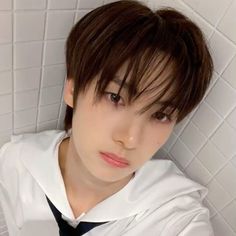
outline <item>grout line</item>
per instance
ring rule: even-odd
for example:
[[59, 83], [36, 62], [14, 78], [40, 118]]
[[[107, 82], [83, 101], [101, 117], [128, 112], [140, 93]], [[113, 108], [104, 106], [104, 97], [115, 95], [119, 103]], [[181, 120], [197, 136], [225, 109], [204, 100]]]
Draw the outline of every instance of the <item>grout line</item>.
[[38, 130], [39, 115], [40, 105], [41, 95], [41, 91], [43, 76], [43, 64], [45, 56], [46, 46], [46, 36], [47, 26], [48, 10], [48, 4], [49, 4], [48, 0], [46, 0], [45, 18], [44, 21], [44, 30], [42, 50], [41, 61], [40, 79], [39, 83], [38, 96], [38, 103], [36, 109], [36, 117], [35, 132], [39, 131]]
[[14, 42], [15, 36], [15, 29], [14, 31], [15, 25], [15, 18], [14, 9], [15, 5], [14, 0], [12, 0], [12, 12], [11, 10], [12, 14], [12, 135], [14, 132], [15, 127], [14, 123], [15, 115], [14, 111], [14, 107], [15, 103], [14, 104], [15, 96], [15, 79], [14, 62], [14, 54], [15, 46]]

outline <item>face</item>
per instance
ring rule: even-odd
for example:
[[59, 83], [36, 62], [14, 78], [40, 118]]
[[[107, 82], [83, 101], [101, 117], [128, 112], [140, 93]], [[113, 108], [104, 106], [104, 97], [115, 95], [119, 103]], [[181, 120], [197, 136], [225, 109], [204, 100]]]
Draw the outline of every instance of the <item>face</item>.
[[[73, 117], [71, 141], [73, 145], [75, 156], [83, 165], [87, 172], [98, 180], [108, 182], [113, 182], [118, 181], [133, 175], [133, 173], [152, 157], [155, 153], [166, 141], [174, 128], [175, 120], [170, 120], [163, 114], [157, 112], [158, 106], [150, 110], [143, 114], [137, 113], [148, 103], [148, 96], [136, 101], [130, 105], [127, 105], [127, 96], [125, 88], [121, 90], [120, 97], [115, 97], [119, 89], [119, 77], [122, 78], [122, 68], [115, 80], [110, 82], [106, 89], [102, 99], [94, 104], [94, 93], [96, 82], [93, 82], [85, 94], [79, 94]], [[68, 105], [72, 106], [73, 96], [72, 88], [73, 84], [72, 80], [67, 80], [65, 96], [65, 100]]]

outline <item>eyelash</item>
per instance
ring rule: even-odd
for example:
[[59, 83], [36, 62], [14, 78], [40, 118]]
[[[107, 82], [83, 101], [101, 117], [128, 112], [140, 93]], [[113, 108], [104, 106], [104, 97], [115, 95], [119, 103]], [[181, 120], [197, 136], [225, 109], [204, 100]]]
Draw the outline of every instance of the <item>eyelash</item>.
[[[152, 117], [153, 119], [158, 121], [159, 122], [160, 120], [156, 118], [155, 119], [156, 115], [161, 115], [167, 118], [166, 119], [166, 120], [162, 122], [170, 122], [172, 121], [171, 116], [165, 113], [161, 112], [157, 112], [153, 114]], [[106, 97], [110, 97], [112, 95], [115, 95], [115, 97], [119, 96], [117, 97], [120, 98], [118, 101], [118, 102], [111, 101], [113, 100], [110, 98], [106, 98], [110, 101], [117, 107], [119, 105], [118, 103], [121, 98], [122, 99], [124, 100], [121, 96], [115, 93], [109, 92], [104, 92], [104, 94]], [[108, 96], [109, 94], [110, 96]]]

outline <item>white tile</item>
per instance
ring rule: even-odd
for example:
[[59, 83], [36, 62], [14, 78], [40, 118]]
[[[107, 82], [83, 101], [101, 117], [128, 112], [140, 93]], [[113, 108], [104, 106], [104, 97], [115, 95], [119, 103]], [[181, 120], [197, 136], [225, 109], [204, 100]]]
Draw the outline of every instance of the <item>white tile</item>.
[[62, 65], [58, 65], [54, 66], [44, 67], [43, 72], [43, 76], [42, 87], [46, 87], [58, 85], [63, 85], [64, 83], [65, 78], [66, 74], [66, 69], [64, 64]]
[[225, 68], [228, 64], [234, 55], [236, 50], [235, 46], [218, 32], [214, 32], [213, 36], [210, 39], [209, 43], [211, 54], [213, 58], [214, 68], [215, 69], [217, 73], [222, 73]]
[[231, 126], [235, 128], [236, 130], [236, 107], [230, 114], [227, 118], [227, 120]]
[[172, 133], [166, 142], [163, 147], [165, 150], [169, 151], [177, 139], [177, 135], [173, 132]]
[[231, 201], [232, 201], [232, 196], [229, 195], [225, 190], [218, 182], [213, 179], [207, 186], [209, 191], [208, 194], [208, 198], [213, 205], [218, 211], [222, 209]]
[[152, 159], [165, 159], [167, 154], [167, 152], [162, 148], [160, 149], [153, 155]]
[[212, 176], [206, 168], [195, 158], [187, 167], [185, 170], [185, 171], [188, 175], [192, 179], [205, 186], [210, 180], [212, 177]]
[[12, 8], [12, 0], [1, 0], [0, 3], [0, 10], [11, 10]]
[[4, 131], [12, 129], [12, 113], [7, 113], [9, 114], [1, 115], [0, 116], [0, 133], [2, 133]]
[[36, 125], [30, 125], [32, 126], [21, 127], [23, 128], [14, 129], [14, 134], [30, 133], [35, 133], [36, 129]]
[[236, 134], [235, 130], [231, 127], [225, 122], [223, 122], [219, 129], [216, 132], [212, 137], [211, 139], [212, 141], [221, 152], [228, 158], [229, 158], [233, 157], [236, 152], [236, 147], [235, 142], [236, 138]]
[[236, 167], [236, 155], [231, 159], [231, 163]]
[[221, 212], [221, 213], [225, 219], [227, 223], [229, 223], [231, 227], [232, 227], [235, 232], [236, 232], [236, 223], [235, 225], [236, 219], [236, 202], [234, 201], [231, 202], [231, 203], [224, 208]]
[[178, 137], [180, 134], [183, 130], [189, 121], [188, 117], [186, 117], [174, 127], [174, 132]]
[[65, 51], [64, 53], [65, 41], [59, 40], [57, 41], [47, 41], [46, 43], [46, 47], [44, 57], [44, 65], [51, 65], [56, 64], [65, 63]]
[[11, 43], [12, 41], [12, 14], [10, 13], [0, 13], [0, 27], [1, 31], [0, 38], [0, 43]]
[[223, 186], [225, 190], [229, 193], [235, 198], [236, 196], [236, 167], [235, 167], [229, 162], [215, 177], [219, 183]]
[[12, 67], [12, 45], [0, 45], [0, 71], [3, 70], [10, 70]]
[[75, 22], [78, 22], [81, 18], [82, 20], [82, 16], [83, 18], [88, 12], [89, 14], [90, 10], [80, 10], [76, 13]]
[[203, 205], [207, 207], [209, 210], [210, 214], [210, 218], [212, 218], [216, 213], [217, 212], [215, 208], [208, 199], [207, 196], [203, 201]]
[[216, 148], [214, 144], [213, 145], [211, 141], [208, 141], [206, 144], [200, 151], [197, 155], [198, 160], [214, 175], [226, 162], [227, 161], [224, 157]]
[[56, 11], [58, 12], [49, 12], [48, 15], [47, 22], [48, 20], [48, 25], [46, 35], [46, 39], [58, 39], [67, 38], [68, 35], [73, 25], [74, 17], [75, 13], [70, 11], [71, 12], [62, 12]]
[[12, 73], [11, 71], [8, 71], [4, 72], [0, 72], [0, 95], [8, 93], [11, 93], [12, 89]]
[[37, 132], [40, 132], [46, 130], [52, 130], [57, 129], [57, 120], [53, 120], [55, 121], [50, 121], [42, 123], [39, 124], [37, 130]]
[[41, 92], [40, 101], [40, 106], [42, 106], [55, 103], [59, 103], [61, 101], [62, 91], [62, 86], [56, 86], [54, 87], [50, 87], [42, 88]]
[[[154, 9], [158, 9], [164, 7], [171, 7], [177, 9], [175, 10], [183, 11], [184, 7], [185, 8], [184, 6], [180, 4], [180, 1], [172, 0], [150, 0], [147, 5], [151, 8]], [[143, 0], [142, 2], [146, 2], [147, 1]]]
[[171, 149], [170, 153], [176, 162], [178, 162], [180, 166], [182, 166], [183, 170], [189, 164], [194, 157], [194, 156], [181, 141], [179, 138], [177, 141]]
[[[221, 116], [226, 117], [227, 113], [228, 115], [235, 105], [236, 97], [236, 93], [234, 89], [226, 83], [223, 79], [219, 79], [214, 86], [206, 98], [206, 100], [210, 105], [213, 108], [218, 112]], [[223, 99], [222, 97], [223, 94]]]
[[37, 109], [36, 108], [34, 109], [26, 110], [22, 111], [18, 111], [14, 113], [14, 128], [21, 128], [25, 126], [30, 126], [36, 124]]
[[24, 41], [39, 40], [43, 40], [44, 34], [44, 29], [45, 13], [40, 11], [30, 12], [32, 11], [28, 12], [15, 13], [15, 25], [14, 23], [15, 41], [17, 42]]
[[76, 8], [77, 0], [49, 0], [48, 7], [50, 9], [74, 9]]
[[30, 90], [32, 91], [21, 92], [15, 93], [14, 100], [14, 111], [24, 110], [27, 109], [36, 107], [38, 103], [38, 99], [39, 91], [37, 90]]
[[227, 8], [231, 0], [227, 0], [223, 1], [219, 0], [210, 0], [206, 1], [192, 0], [183, 0], [184, 2], [190, 6], [196, 11], [200, 14], [212, 24], [215, 25], [224, 12]]
[[12, 94], [8, 94], [10, 95], [1, 95], [0, 98], [0, 115], [3, 114], [12, 112]]
[[236, 81], [235, 77], [236, 73], [236, 55], [234, 58], [226, 69], [222, 75], [223, 78], [228, 82], [236, 89]]
[[[5, 143], [9, 142], [11, 138], [12, 130], [6, 130], [8, 131], [1, 132], [0, 135], [0, 147], [1, 149], [2, 145], [6, 144]], [[9, 236], [7, 235], [2, 235], [5, 236]], [[1, 210], [0, 213], [1, 215]]]
[[197, 153], [206, 141], [206, 138], [192, 122], [190, 122], [184, 130], [182, 134], [181, 133], [180, 138], [191, 151], [195, 154]]
[[217, 215], [212, 218], [212, 224], [214, 231], [215, 236], [235, 236], [235, 233], [233, 231], [225, 221], [220, 215]]
[[95, 8], [101, 6], [103, 4], [103, 0], [88, 0], [90, 1], [86, 0], [80, 0], [79, 3], [79, 9], [86, 9]]
[[236, 31], [234, 30], [232, 30], [232, 26], [235, 26], [236, 24], [236, 19], [235, 15], [236, 9], [236, 1], [232, 1], [232, 3], [230, 7], [228, 9], [222, 20], [220, 22], [217, 28], [221, 31], [228, 37], [233, 41], [236, 43]]
[[37, 67], [41, 66], [42, 54], [42, 42], [29, 42], [27, 43], [18, 43], [15, 45], [14, 58], [14, 68], [17, 69], [31, 67]]
[[20, 8], [21, 10], [28, 9], [45, 9], [46, 7], [46, 0], [15, 0], [14, 5], [15, 9], [19, 10]]
[[14, 88], [16, 92], [27, 90], [31, 90], [39, 88], [40, 76], [40, 72], [41, 72], [40, 68], [31, 68], [33, 69], [15, 70], [15, 71], [14, 77], [15, 75], [14, 82]]
[[203, 134], [207, 136], [208, 137], [212, 134], [219, 125], [222, 120], [222, 119], [207, 103], [203, 102], [199, 107], [197, 111], [194, 115], [192, 119], [192, 120], [197, 126]]
[[41, 123], [47, 121], [54, 120], [58, 119], [59, 110], [60, 106], [60, 104], [54, 104], [52, 105], [44, 106], [40, 107], [39, 112], [39, 117], [38, 122]]

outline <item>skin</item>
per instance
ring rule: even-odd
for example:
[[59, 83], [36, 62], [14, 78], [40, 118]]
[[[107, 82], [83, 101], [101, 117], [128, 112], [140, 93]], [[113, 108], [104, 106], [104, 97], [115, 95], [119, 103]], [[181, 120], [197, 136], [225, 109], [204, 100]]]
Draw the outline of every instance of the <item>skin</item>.
[[[72, 133], [70, 138], [66, 139], [60, 144], [59, 151], [59, 162], [66, 189], [68, 200], [76, 218], [83, 212], [86, 212], [100, 202], [118, 191], [126, 185], [132, 177], [135, 171], [139, 168], [154, 155], [157, 150], [166, 142], [172, 131], [175, 124], [175, 120], [169, 121], [164, 117], [159, 120], [151, 116], [157, 111], [158, 106], [143, 114], [137, 112], [146, 105], [149, 100], [147, 96], [141, 98], [128, 106], [127, 103], [127, 94], [122, 88], [121, 97], [117, 105], [115, 105], [110, 94], [105, 94], [101, 101], [94, 104], [93, 102], [96, 79], [84, 94], [79, 94], [72, 123]], [[101, 157], [99, 152], [110, 152], [125, 158], [129, 163], [128, 167], [122, 168], [114, 167], [105, 162]], [[74, 85], [72, 79], [68, 79], [65, 84], [64, 97], [65, 103], [73, 108], [73, 89]], [[119, 89], [119, 85], [112, 81], [106, 90], [108, 92], [117, 93]], [[118, 74], [120, 78], [124, 72], [122, 67]]]

